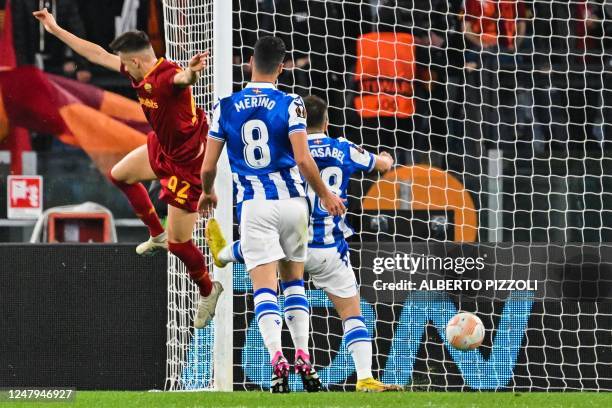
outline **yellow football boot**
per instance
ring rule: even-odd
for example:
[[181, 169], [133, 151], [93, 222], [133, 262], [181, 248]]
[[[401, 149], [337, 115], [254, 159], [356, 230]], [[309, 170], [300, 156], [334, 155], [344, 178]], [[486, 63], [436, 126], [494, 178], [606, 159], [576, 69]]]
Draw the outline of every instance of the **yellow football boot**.
[[224, 237], [219, 224], [217, 220], [213, 218], [208, 220], [205, 229], [205, 234], [206, 242], [209, 248], [213, 258], [214, 263], [216, 266], [221, 268], [228, 264], [219, 259], [219, 254], [223, 248], [227, 247], [227, 243]]
[[356, 387], [356, 392], [385, 392], [402, 391], [403, 389], [401, 386], [393, 384], [385, 384], [371, 377], [366, 379], [358, 380]]

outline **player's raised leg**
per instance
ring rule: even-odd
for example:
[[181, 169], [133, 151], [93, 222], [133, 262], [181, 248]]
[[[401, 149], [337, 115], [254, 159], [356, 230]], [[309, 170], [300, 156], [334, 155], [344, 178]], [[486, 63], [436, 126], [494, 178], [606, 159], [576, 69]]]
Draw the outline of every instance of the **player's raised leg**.
[[158, 249], [167, 249], [167, 236], [162, 226], [146, 189], [141, 182], [155, 179], [157, 178], [150, 165], [148, 155], [147, 146], [143, 145], [135, 149], [127, 155], [114, 166], [109, 174], [110, 181], [122, 191], [130, 203], [136, 214], [144, 223], [148, 228], [150, 237], [149, 240], [141, 244], [136, 248], [136, 252], [141, 255], [147, 255]]
[[193, 230], [198, 215], [199, 214], [168, 205], [168, 249], [184, 263], [188, 271], [190, 277], [198, 287], [201, 296], [199, 301], [197, 314], [194, 323], [194, 328], [203, 328], [211, 321], [215, 314], [216, 305], [223, 288], [219, 282], [215, 281], [211, 281], [204, 255], [191, 239]]
[[232, 262], [236, 262], [245, 263], [239, 239], [235, 241], [232, 244], [228, 245], [217, 220], [213, 218], [210, 218], [207, 223], [205, 229], [205, 238], [216, 266], [221, 268]]
[[230, 262], [234, 262], [232, 258], [227, 260], [227, 256], [221, 256], [227, 245], [226, 239], [224, 237], [219, 224], [215, 218], [210, 218], [207, 222], [205, 228], [205, 238], [213, 258], [214, 264], [218, 267], [222, 268]]
[[359, 296], [355, 295], [350, 297], [341, 297], [327, 292], [328, 296], [334, 305], [343, 322], [344, 339], [355, 365], [357, 376], [356, 390], [360, 392], [375, 392], [398, 391], [403, 390], [400, 386], [392, 384], [385, 384], [373, 378], [372, 370], [372, 343], [371, 338], [360, 310], [360, 303]]

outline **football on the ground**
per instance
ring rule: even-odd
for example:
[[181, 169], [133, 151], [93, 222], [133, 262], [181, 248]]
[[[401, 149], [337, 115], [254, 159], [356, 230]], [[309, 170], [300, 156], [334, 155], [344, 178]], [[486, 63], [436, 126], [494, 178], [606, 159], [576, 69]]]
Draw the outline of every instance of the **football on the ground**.
[[456, 314], [447, 324], [446, 329], [446, 337], [448, 342], [455, 348], [461, 350], [471, 350], [480, 346], [484, 338], [485, 331], [484, 326], [480, 318], [473, 314], [466, 312]]

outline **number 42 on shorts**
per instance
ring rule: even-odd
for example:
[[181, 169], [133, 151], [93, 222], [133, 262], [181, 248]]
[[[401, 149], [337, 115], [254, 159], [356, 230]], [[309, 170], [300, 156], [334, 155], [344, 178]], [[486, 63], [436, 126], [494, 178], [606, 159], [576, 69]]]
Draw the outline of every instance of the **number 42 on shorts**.
[[171, 176], [168, 180], [167, 184], [167, 188], [175, 194], [175, 201], [181, 204], [185, 203], [188, 197], [187, 192], [191, 186], [190, 183], [183, 180], [179, 180], [176, 176]]

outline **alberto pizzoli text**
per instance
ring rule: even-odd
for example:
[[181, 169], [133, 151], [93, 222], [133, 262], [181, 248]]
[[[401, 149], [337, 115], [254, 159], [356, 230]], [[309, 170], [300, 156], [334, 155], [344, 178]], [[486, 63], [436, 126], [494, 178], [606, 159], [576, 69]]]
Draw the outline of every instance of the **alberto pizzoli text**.
[[408, 280], [401, 280], [397, 282], [384, 282], [381, 280], [375, 280], [373, 284], [375, 290], [408, 291], [464, 291], [471, 290], [475, 291], [482, 290], [509, 291], [515, 291], [530, 290], [537, 291], [538, 287], [538, 280], [516, 280], [492, 279], [484, 280], [438, 279], [436, 280], [424, 280], [419, 283]]

